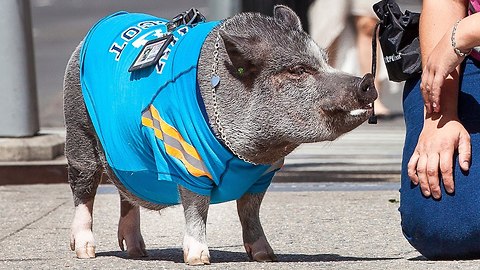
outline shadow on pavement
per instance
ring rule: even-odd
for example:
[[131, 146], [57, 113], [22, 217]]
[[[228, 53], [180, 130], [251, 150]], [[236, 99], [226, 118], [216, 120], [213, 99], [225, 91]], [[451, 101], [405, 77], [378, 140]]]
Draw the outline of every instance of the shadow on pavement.
[[[403, 259], [400, 257], [395, 258], [369, 257], [359, 257], [343, 256], [336, 254], [276, 254], [279, 262], [331, 262], [354, 261], [377, 261], [394, 260]], [[169, 261], [177, 263], [183, 263], [183, 252], [181, 248], [169, 248], [165, 249], [146, 250], [149, 256], [135, 259], [136, 260], [141, 260], [150, 261], [154, 260], [163, 261]], [[249, 260], [248, 256], [243, 252], [225, 251], [212, 249], [210, 250], [211, 260], [214, 263], [243, 262], [248, 262]], [[125, 259], [129, 259], [127, 253], [123, 251], [111, 251], [109, 252], [98, 252], [96, 257], [107, 257], [112, 256]]]

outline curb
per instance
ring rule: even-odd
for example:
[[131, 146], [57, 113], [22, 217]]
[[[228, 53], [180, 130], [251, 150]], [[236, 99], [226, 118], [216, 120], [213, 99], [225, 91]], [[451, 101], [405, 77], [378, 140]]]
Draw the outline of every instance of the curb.
[[40, 184], [67, 183], [67, 166], [65, 158], [63, 156], [54, 160], [44, 161], [18, 162], [0, 162], [0, 185], [17, 185]]
[[[372, 167], [360, 170], [354, 166], [344, 166], [346, 167], [319, 171], [305, 171], [293, 170], [287, 165], [276, 174], [272, 181], [276, 183], [301, 182], [398, 182], [400, 179], [400, 166], [390, 166], [382, 168]], [[68, 183], [67, 163], [65, 157], [62, 156], [54, 160], [48, 161], [12, 162], [0, 162], [0, 185], [48, 184]]]
[[[396, 182], [400, 181], [401, 159], [405, 129], [400, 121], [390, 121], [374, 127], [365, 125], [351, 132], [332, 142], [325, 142], [302, 145], [286, 157], [284, 167], [272, 178], [275, 183], [300, 182]], [[57, 183], [67, 183], [68, 179], [67, 168], [67, 161], [63, 155], [51, 160], [35, 161], [16, 161], [0, 162], [0, 185], [44, 184]], [[58, 129], [46, 130], [45, 134], [51, 134], [52, 141], [60, 143], [62, 154], [65, 135], [64, 130]], [[50, 144], [50, 148], [55, 148], [54, 144]]]

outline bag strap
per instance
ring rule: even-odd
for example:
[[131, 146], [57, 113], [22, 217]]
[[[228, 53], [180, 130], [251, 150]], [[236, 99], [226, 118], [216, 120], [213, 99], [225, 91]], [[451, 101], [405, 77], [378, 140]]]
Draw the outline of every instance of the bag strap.
[[378, 22], [377, 22], [373, 32], [372, 41], [372, 63], [371, 72], [374, 78], [376, 77], [377, 63], [377, 34], [379, 27], [382, 22], [380, 21]]
[[[377, 36], [379, 27], [382, 22], [383, 21], [378, 21], [375, 26], [372, 37], [372, 62], [371, 73], [373, 76], [375, 82], [377, 67]], [[377, 117], [375, 113], [374, 103], [372, 103], [372, 115], [369, 117], [368, 122], [370, 124], [377, 124]]]

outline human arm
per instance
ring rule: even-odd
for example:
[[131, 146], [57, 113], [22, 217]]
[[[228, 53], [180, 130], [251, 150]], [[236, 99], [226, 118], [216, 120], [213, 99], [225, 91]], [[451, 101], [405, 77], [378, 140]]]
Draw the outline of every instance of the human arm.
[[[423, 194], [427, 197], [431, 195], [437, 199], [441, 197], [439, 181], [439, 167], [446, 191], [450, 193], [454, 191], [453, 174], [453, 159], [454, 151], [458, 148], [460, 165], [463, 170], [468, 170], [470, 159], [470, 136], [458, 119], [457, 108], [459, 86], [458, 75], [460, 68], [456, 67], [445, 80], [441, 88], [440, 108], [439, 112], [429, 112], [426, 107], [424, 125], [413, 154], [408, 164], [408, 175], [414, 184], [419, 184]], [[458, 19], [465, 17], [466, 13], [466, 1], [460, 0], [424, 0], [420, 23], [420, 43], [422, 58], [422, 63], [427, 63], [428, 59], [443, 36]]]
[[[442, 85], [447, 77], [465, 58], [454, 52], [452, 45], [453, 25], [445, 33], [433, 50], [425, 63], [423, 68], [421, 88], [426, 108], [428, 112], [440, 112], [440, 94]], [[477, 13], [460, 20], [455, 28], [455, 32], [454, 37], [457, 49], [461, 52], [469, 52], [472, 48], [480, 45], [480, 28], [477, 26], [480, 25], [480, 13]]]

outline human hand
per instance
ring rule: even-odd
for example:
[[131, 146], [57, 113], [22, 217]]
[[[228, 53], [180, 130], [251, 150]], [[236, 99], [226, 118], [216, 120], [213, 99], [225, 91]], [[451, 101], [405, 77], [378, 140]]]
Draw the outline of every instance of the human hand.
[[445, 190], [449, 193], [454, 193], [453, 164], [454, 149], [458, 149], [459, 159], [458, 157], [459, 164], [462, 170], [467, 171], [471, 160], [471, 152], [470, 135], [459, 121], [455, 119], [441, 123], [445, 120], [440, 119], [435, 121], [427, 119], [420, 135], [417, 145], [411, 158], [408, 164], [408, 175], [412, 182], [416, 185], [420, 184], [421, 192], [427, 197], [431, 195], [436, 199], [441, 199], [441, 194], [439, 176], [439, 167]]
[[420, 87], [425, 105], [427, 113], [440, 112], [440, 99], [441, 89], [447, 76], [453, 72], [458, 65], [462, 62], [465, 57], [461, 57], [454, 52], [451, 43], [451, 31], [447, 31], [440, 41], [437, 44], [429, 56], [428, 59], [423, 68]]

